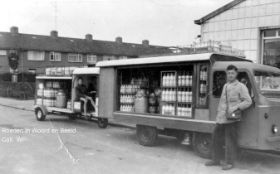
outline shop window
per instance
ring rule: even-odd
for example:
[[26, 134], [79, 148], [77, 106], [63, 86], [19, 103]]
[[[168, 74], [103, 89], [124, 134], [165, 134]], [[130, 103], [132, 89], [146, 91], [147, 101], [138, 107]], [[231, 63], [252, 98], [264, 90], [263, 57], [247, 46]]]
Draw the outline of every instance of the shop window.
[[280, 32], [279, 28], [278, 30], [274, 29], [276, 30], [267, 30], [263, 31], [263, 40], [262, 38], [263, 46], [262, 45], [263, 52], [262, 50], [263, 55], [262, 56], [263, 64], [272, 66], [280, 68]]
[[277, 30], [273, 29], [269, 30], [265, 30], [264, 33], [264, 37], [276, 37], [277, 35]]
[[83, 56], [80, 54], [68, 54], [68, 62], [83, 62]]
[[27, 59], [33, 61], [44, 61], [45, 56], [45, 52], [41, 51], [28, 51], [27, 54]]
[[61, 53], [54, 52], [50, 52], [50, 55], [49, 60], [52, 61], [61, 61]]
[[224, 71], [216, 71], [215, 73], [214, 71], [213, 84], [213, 95], [218, 98], [221, 96], [224, 84], [227, 82], [226, 77], [227, 79], [226, 74], [226, 72]]
[[194, 66], [192, 65], [179, 66], [181, 67], [175, 66], [146, 68], [123, 69], [119, 71], [120, 82], [119, 95], [119, 111], [125, 112], [138, 113], [148, 113], [161, 115], [166, 116], [188, 118], [192, 118], [193, 114], [193, 105], [194, 92], [195, 88], [193, 88], [194, 81], [193, 74]]

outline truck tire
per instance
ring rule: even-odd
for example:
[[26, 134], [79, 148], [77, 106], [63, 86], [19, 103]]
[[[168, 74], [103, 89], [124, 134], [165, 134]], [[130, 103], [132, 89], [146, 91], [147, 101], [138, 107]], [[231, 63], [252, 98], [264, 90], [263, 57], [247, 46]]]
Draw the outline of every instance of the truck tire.
[[193, 148], [197, 155], [203, 158], [210, 158], [211, 156], [211, 134], [203, 133], [194, 133], [193, 137], [193, 141], [192, 142]]
[[106, 118], [98, 118], [97, 123], [98, 123], [98, 127], [100, 128], [104, 128], [102, 129], [107, 128], [108, 124], [108, 119]]
[[156, 141], [158, 137], [158, 132], [157, 128], [149, 126], [137, 125], [137, 138], [140, 145], [147, 146], [154, 146], [156, 143]]
[[41, 108], [36, 108], [35, 111], [35, 115], [37, 120], [40, 121], [44, 121], [46, 117], [46, 116]]

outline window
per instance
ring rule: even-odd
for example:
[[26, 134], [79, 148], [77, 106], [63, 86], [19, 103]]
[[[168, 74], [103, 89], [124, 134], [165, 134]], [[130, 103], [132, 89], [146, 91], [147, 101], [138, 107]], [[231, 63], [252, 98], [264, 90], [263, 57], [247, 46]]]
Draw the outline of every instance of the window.
[[114, 56], [109, 56], [105, 55], [104, 57], [103, 55], [103, 60], [106, 61], [115, 60], [117, 58]]
[[7, 51], [5, 50], [0, 50], [0, 56], [6, 56], [7, 55]]
[[34, 74], [36, 74], [36, 69], [28, 69], [28, 72]]
[[262, 93], [271, 93], [280, 92], [280, 74], [277, 74], [272, 72], [256, 71], [255, 74], [255, 79], [257, 86]]
[[80, 54], [68, 54], [68, 61], [71, 62], [83, 62], [83, 56]]
[[45, 56], [45, 52], [41, 51], [28, 51], [27, 54], [27, 59], [33, 61], [44, 61]]
[[51, 61], [61, 61], [61, 53], [55, 52], [50, 52], [49, 59]]
[[262, 63], [266, 65], [274, 66], [280, 68], [280, 31], [279, 29], [276, 29], [272, 30], [267, 30], [263, 31], [262, 40], [263, 45], [262, 46]]
[[127, 59], [129, 57], [125, 56], [120, 56], [119, 59]]
[[226, 72], [224, 71], [216, 71], [215, 73], [214, 71], [213, 86], [213, 95], [218, 98], [220, 97], [222, 93], [223, 87], [227, 80], [226, 79]]
[[97, 61], [97, 56], [95, 55], [87, 55], [87, 62], [93, 64], [95, 64]]

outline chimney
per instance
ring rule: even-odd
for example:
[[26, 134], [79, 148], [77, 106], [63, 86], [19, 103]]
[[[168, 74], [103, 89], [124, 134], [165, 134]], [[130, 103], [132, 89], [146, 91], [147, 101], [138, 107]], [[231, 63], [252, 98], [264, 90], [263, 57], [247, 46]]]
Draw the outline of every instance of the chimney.
[[18, 27], [14, 26], [13, 25], [10, 29], [10, 33], [14, 34], [18, 34]]
[[55, 38], [58, 37], [58, 32], [56, 30], [52, 30], [50, 33], [50, 36]]
[[86, 40], [91, 41], [93, 37], [91, 34], [86, 34], [85, 37]]
[[122, 37], [116, 37], [115, 41], [118, 43], [122, 43], [123, 41], [122, 42]]
[[145, 46], [149, 46], [149, 40], [142, 40], [142, 45]]

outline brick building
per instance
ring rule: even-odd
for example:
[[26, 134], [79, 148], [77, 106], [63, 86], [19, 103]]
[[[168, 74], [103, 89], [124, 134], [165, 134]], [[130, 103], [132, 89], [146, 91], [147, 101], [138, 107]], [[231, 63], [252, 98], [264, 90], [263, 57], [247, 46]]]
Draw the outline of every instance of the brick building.
[[195, 21], [196, 24], [201, 25], [201, 37], [202, 41], [215, 40], [242, 50], [244, 50], [247, 58], [259, 63], [275, 66], [280, 68], [280, 0], [235, 0]]
[[123, 42], [121, 37], [117, 37], [114, 41], [108, 41], [94, 40], [91, 34], [87, 34], [84, 39], [63, 37], [59, 37], [57, 31], [51, 31], [49, 36], [41, 35], [25, 34], [19, 33], [18, 28], [16, 27], [11, 27], [10, 32], [0, 32], [0, 74], [10, 72], [9, 56], [12, 54], [17, 55], [18, 59], [18, 65], [17, 72], [25, 72], [40, 73], [44, 72], [46, 67], [61, 67], [84, 66], [93, 66], [98, 61], [118, 59], [135, 58], [142, 56], [173, 53], [171, 48], [167, 47], [149, 45], [149, 40], [143, 40], [141, 44], [127, 43]]

